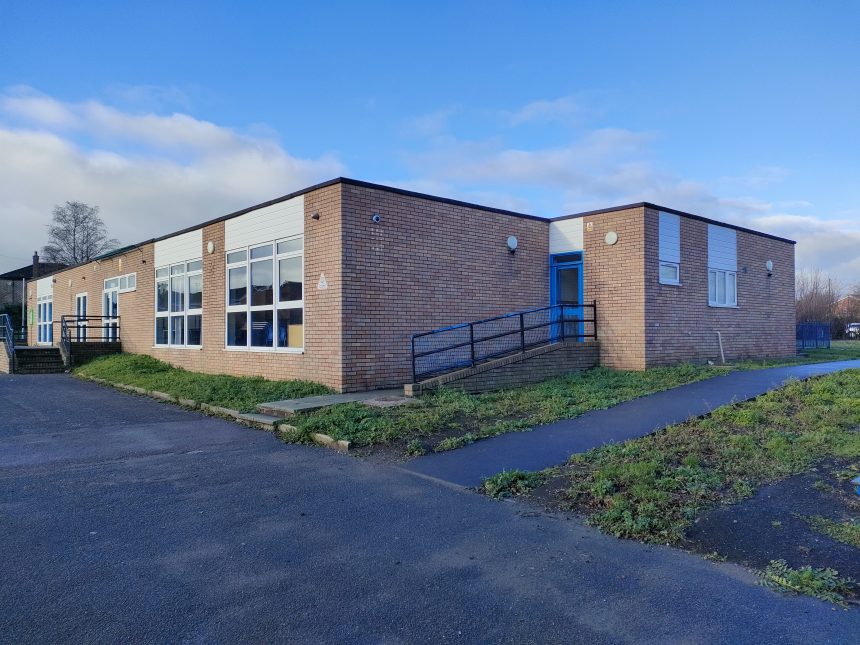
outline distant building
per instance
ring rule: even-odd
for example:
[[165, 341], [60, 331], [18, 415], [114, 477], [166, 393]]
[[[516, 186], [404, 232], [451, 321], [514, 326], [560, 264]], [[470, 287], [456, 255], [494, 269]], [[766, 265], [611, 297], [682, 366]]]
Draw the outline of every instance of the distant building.
[[836, 317], [844, 319], [851, 319], [851, 321], [860, 321], [860, 296], [856, 295], [848, 295], [836, 301], [833, 305], [833, 313]]
[[32, 264], [5, 273], [0, 276], [0, 308], [20, 307], [23, 301], [24, 281], [37, 278], [41, 275], [57, 271], [68, 266], [61, 263], [48, 263], [40, 261], [38, 253], [34, 252]]

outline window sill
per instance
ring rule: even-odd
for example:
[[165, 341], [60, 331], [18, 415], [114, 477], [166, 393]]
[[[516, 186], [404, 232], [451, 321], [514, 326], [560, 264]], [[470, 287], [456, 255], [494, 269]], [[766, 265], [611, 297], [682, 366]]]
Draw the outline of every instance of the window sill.
[[671, 286], [682, 286], [682, 284], [680, 281], [676, 282], [672, 282], [660, 281], [659, 282], [660, 285]]
[[302, 354], [305, 352], [304, 348], [281, 348], [259, 347], [247, 347], [225, 346], [223, 351], [234, 352], [249, 352], [268, 353], [291, 354], [295, 355]]
[[709, 303], [708, 305], [710, 308], [723, 309], [738, 309], [741, 308], [737, 305], [723, 305], [713, 304]]
[[180, 345], [153, 345], [151, 349], [159, 349], [182, 350], [201, 350], [204, 348], [200, 345], [196, 346]]

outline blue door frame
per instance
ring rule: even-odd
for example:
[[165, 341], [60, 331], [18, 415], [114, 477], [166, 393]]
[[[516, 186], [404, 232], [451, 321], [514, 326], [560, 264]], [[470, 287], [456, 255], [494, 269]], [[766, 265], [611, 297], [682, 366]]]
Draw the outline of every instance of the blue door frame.
[[[559, 302], [559, 293], [558, 276], [560, 270], [571, 269], [578, 269], [578, 298], [579, 302], [573, 305], [562, 307], [565, 317], [574, 316], [580, 319], [584, 318], [582, 306], [584, 282], [583, 271], [583, 251], [550, 255], [550, 305], [567, 304]], [[552, 327], [553, 340], [561, 337], [561, 325], [556, 325]], [[576, 326], [577, 332], [580, 336], [584, 333], [584, 326], [582, 322]]]

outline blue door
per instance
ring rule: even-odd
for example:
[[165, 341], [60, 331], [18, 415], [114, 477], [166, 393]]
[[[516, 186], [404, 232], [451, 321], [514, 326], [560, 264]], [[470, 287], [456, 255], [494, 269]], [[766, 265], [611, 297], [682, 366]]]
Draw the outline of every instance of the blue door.
[[582, 341], [583, 329], [583, 324], [577, 321], [583, 321], [583, 273], [582, 252], [552, 255], [550, 263], [551, 267], [550, 284], [552, 305], [561, 305], [555, 314], [559, 319], [560, 324], [553, 327], [553, 338], [577, 338]]

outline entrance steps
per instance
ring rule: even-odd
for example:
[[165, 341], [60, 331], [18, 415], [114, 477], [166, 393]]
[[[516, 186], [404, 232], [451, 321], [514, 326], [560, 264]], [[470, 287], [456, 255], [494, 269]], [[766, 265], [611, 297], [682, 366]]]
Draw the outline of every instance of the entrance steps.
[[59, 348], [55, 347], [15, 347], [15, 374], [46, 374], [61, 373], [66, 370]]

